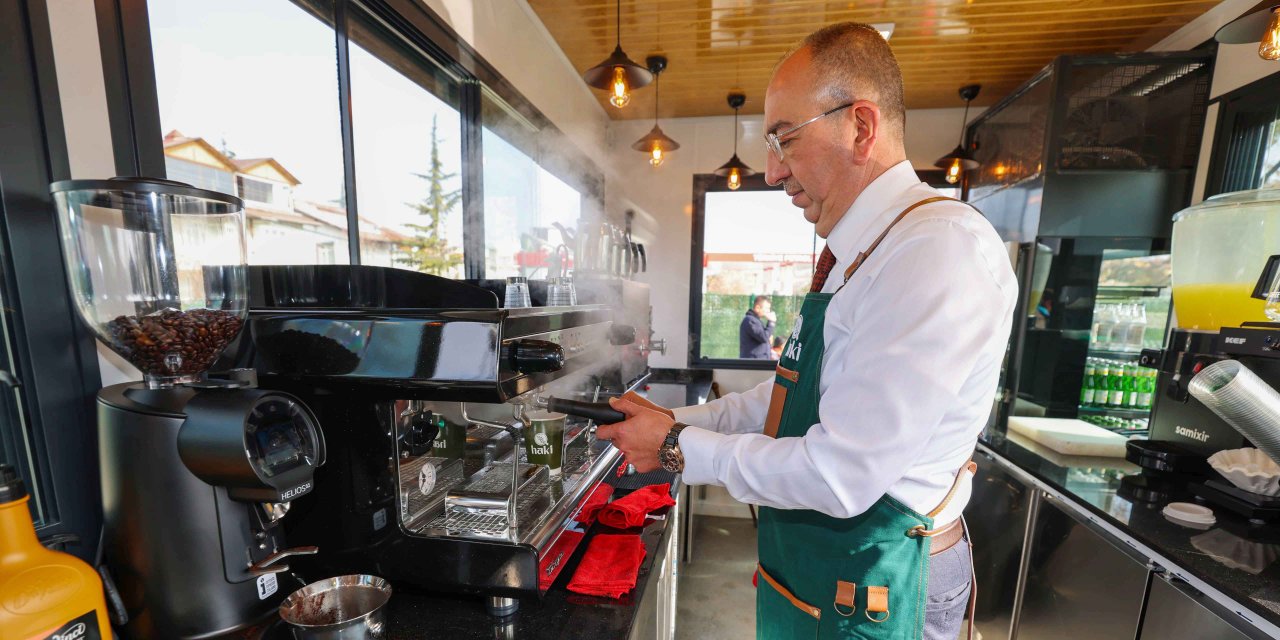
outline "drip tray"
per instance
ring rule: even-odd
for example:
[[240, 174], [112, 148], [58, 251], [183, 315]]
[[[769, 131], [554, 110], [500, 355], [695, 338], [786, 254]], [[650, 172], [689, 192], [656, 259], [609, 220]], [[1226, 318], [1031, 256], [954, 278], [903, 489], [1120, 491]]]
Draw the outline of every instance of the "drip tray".
[[[446, 495], [444, 513], [426, 525], [426, 529], [438, 529], [449, 535], [462, 537], [509, 538], [511, 528], [508, 519], [508, 501], [511, 491], [511, 475], [510, 462], [490, 466], [464, 485]], [[516, 504], [517, 524], [533, 522], [550, 504], [550, 472], [545, 466], [523, 463], [517, 468], [521, 479]]]

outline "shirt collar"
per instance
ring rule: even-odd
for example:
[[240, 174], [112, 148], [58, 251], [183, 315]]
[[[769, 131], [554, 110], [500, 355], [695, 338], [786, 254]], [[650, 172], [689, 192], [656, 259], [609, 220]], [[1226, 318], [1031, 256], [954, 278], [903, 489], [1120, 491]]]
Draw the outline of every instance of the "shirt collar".
[[[858, 196], [827, 237], [827, 244], [839, 263], [849, 263], [862, 248], [858, 244], [883, 217], [899, 213], [895, 206], [905, 191], [921, 183], [909, 160], [904, 160], [891, 167], [871, 182]], [[878, 234], [883, 224], [873, 230]]]

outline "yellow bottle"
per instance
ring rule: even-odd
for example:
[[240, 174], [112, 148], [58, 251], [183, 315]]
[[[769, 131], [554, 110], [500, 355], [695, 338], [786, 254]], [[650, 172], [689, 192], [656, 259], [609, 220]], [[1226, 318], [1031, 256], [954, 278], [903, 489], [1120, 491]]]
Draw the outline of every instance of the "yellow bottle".
[[38, 541], [27, 504], [29, 499], [24, 485], [12, 465], [0, 464], [0, 638], [7, 640], [102, 640], [112, 638], [100, 577], [90, 565], [69, 554], [48, 550]]

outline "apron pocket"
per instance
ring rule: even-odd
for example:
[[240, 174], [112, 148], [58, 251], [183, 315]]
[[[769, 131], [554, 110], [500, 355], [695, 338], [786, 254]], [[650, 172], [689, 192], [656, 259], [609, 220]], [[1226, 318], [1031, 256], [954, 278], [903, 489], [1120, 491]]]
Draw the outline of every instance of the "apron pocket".
[[[874, 544], [859, 549], [843, 561], [833, 560], [830, 587], [830, 600], [824, 604], [819, 636], [824, 639], [893, 640], [919, 640], [925, 612], [926, 585], [920, 570], [922, 562], [909, 556], [914, 555], [924, 558], [923, 550], [904, 548], [897, 542], [890, 544]], [[852, 600], [854, 607], [846, 606]]]
[[757, 640], [767, 640], [801, 638], [817, 638], [822, 611], [817, 607], [802, 601], [761, 567], [758, 567], [757, 596]]

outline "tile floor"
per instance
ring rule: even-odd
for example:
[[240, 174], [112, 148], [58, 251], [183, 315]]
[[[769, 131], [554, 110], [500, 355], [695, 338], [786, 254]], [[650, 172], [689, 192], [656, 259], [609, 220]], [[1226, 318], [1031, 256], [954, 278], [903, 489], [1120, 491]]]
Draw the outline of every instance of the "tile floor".
[[755, 638], [755, 590], [751, 582], [756, 562], [756, 533], [750, 518], [729, 518], [700, 515], [694, 518], [693, 558], [690, 563], [682, 565], [678, 590], [676, 640], [739, 640]]

